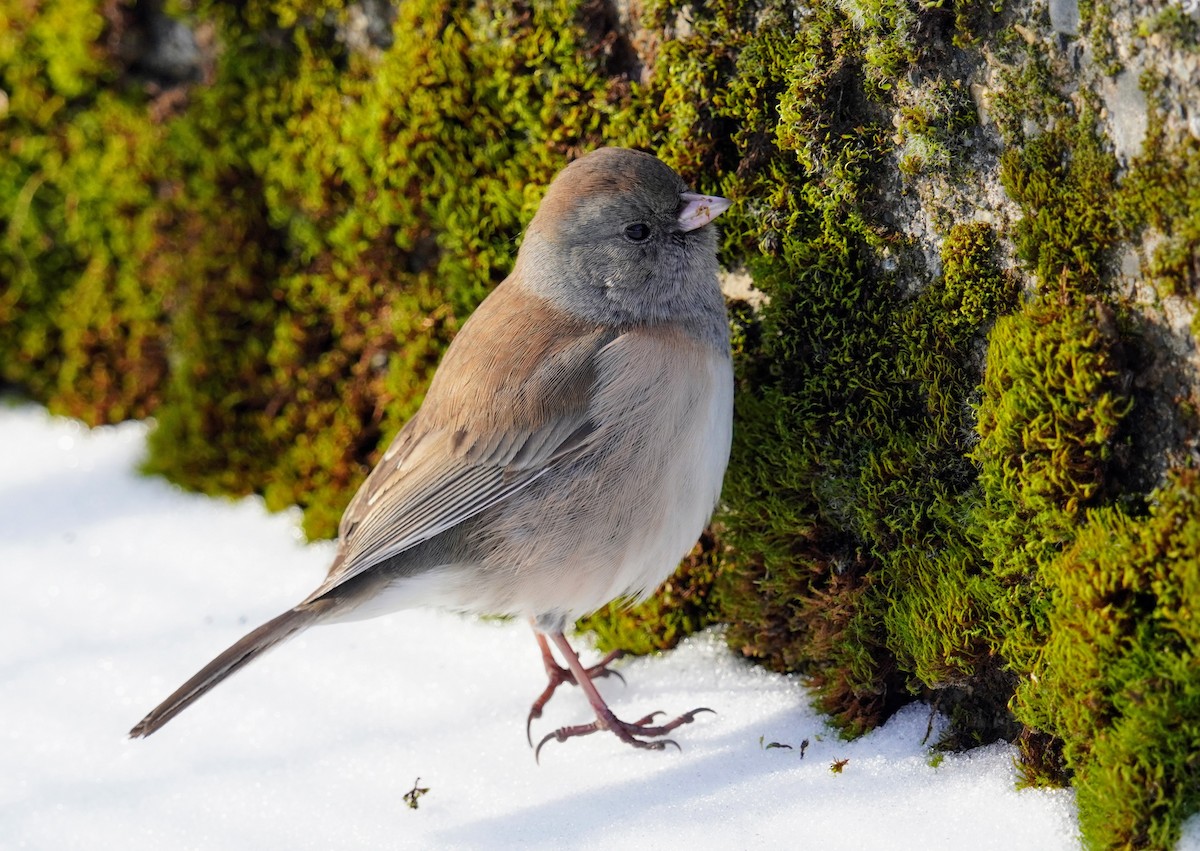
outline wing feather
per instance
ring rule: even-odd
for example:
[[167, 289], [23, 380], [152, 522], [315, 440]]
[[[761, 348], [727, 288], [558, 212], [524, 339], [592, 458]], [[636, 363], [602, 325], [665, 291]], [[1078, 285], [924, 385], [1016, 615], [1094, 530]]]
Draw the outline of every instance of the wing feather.
[[[314, 599], [343, 583], [511, 497], [554, 468], [586, 452], [596, 425], [589, 419], [599, 352], [619, 336], [615, 331], [590, 327], [566, 335], [554, 333], [553, 317], [519, 316], [534, 327], [500, 344], [473, 338], [467, 323], [439, 370], [474, 376], [472, 381], [441, 388], [435, 380], [420, 411], [400, 432], [347, 508], [341, 524], [339, 553], [326, 580], [310, 599]], [[481, 404], [487, 398], [496, 398], [495, 404]]]

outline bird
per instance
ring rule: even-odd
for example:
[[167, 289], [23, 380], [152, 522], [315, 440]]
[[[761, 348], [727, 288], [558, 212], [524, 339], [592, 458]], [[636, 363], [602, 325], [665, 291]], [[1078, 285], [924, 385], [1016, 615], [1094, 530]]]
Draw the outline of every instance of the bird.
[[606, 146], [572, 160], [552, 180], [521, 240], [512, 271], [476, 308], [447, 349], [419, 409], [397, 434], [351, 500], [339, 524], [337, 546], [326, 579], [305, 600], [245, 635], [200, 670], [129, 731], [130, 738], [148, 737], [235, 671], [309, 627], [424, 607], [525, 618], [532, 626], [549, 682], [525, 720], [531, 747], [531, 726], [559, 685], [577, 685], [589, 701], [596, 720], [556, 729], [538, 741], [535, 759], [545, 744], [607, 730], [632, 747], [659, 750], [678, 743], [666, 736], [708, 708], [704, 706], [658, 724], [659, 711], [631, 722], [618, 719], [592, 681], [611, 674], [616, 652], [586, 668], [564, 634], [570, 623], [616, 599], [631, 602], [648, 597], [691, 550], [718, 504], [732, 439], [733, 377], [728, 318], [718, 276], [716, 217], [731, 206], [725, 197], [693, 193], [675, 171], [651, 153]]

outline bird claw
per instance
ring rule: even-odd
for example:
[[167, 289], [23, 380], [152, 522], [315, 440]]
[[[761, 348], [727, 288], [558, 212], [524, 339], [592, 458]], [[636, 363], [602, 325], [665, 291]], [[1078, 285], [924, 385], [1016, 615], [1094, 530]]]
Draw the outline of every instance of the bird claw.
[[672, 739], [656, 739], [649, 742], [638, 736], [652, 738], [666, 735], [683, 724], [691, 723], [700, 712], [716, 713], [708, 707], [701, 707], [683, 714], [668, 723], [657, 726], [648, 726], [658, 716], [666, 713], [655, 711], [634, 722], [623, 722], [610, 712], [606, 716], [599, 713], [596, 721], [586, 724], [562, 727], [548, 734], [540, 740], [535, 749], [535, 759], [540, 765], [540, 752], [543, 746], [551, 741], [563, 742], [570, 738], [581, 737], [602, 730], [609, 730], [624, 742], [636, 748], [660, 751], [670, 745], [681, 751], [681, 747]]
[[[527, 740], [532, 748], [531, 724], [534, 720], [542, 717], [544, 707], [549, 701], [559, 686], [565, 684], [577, 685], [577, 679], [571, 671], [556, 664], [548, 657], [544, 657], [549, 682], [545, 689], [533, 703], [527, 718]], [[624, 651], [616, 650], [609, 653], [598, 663], [586, 669], [588, 679], [593, 680], [611, 676], [617, 678], [623, 686], [627, 684], [625, 678], [617, 671], [610, 669], [607, 665], [624, 657]]]

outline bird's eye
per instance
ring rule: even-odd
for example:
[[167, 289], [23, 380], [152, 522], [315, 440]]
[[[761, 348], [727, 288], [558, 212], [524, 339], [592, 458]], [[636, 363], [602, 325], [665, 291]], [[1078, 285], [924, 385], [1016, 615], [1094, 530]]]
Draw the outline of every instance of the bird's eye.
[[624, 229], [624, 235], [630, 240], [636, 243], [644, 242], [650, 237], [651, 231], [649, 226], [646, 223], [639, 222], [627, 225]]

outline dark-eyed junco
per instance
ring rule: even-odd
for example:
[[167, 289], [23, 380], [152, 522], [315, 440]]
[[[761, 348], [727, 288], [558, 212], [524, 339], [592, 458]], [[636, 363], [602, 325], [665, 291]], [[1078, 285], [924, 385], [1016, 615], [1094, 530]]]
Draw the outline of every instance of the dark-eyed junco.
[[[633, 746], [662, 749], [667, 732], [692, 719], [697, 709], [664, 724], [619, 721], [591, 682], [608, 673], [606, 662], [586, 670], [562, 633], [569, 623], [615, 599], [647, 597], [697, 541], [717, 502], [730, 449], [733, 383], [726, 312], [717, 277], [715, 218], [730, 205], [726, 199], [692, 194], [673, 170], [648, 153], [607, 147], [570, 163], [553, 181], [523, 239], [513, 272], [475, 311], [449, 348], [419, 411], [401, 430], [353, 499], [341, 520], [337, 553], [325, 581], [301, 603], [246, 635], [202, 669], [129, 731], [132, 737], [148, 736], [219, 682], [270, 648], [314, 624], [356, 619], [421, 605], [530, 618], [551, 682], [529, 713], [532, 721], [561, 682], [579, 684], [595, 710], [596, 721], [550, 733], [539, 744], [606, 729]], [[560, 650], [568, 668], [555, 663], [547, 638]]]

